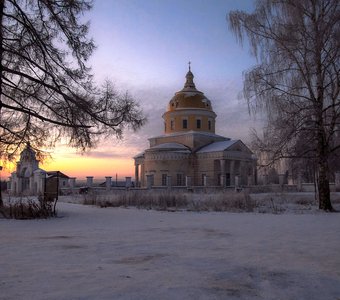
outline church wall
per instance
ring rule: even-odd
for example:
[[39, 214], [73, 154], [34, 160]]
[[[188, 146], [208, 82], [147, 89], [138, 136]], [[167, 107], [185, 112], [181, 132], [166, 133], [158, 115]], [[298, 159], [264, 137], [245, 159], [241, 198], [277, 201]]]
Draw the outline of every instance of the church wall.
[[[144, 165], [144, 172], [143, 177], [147, 175], [154, 175], [154, 186], [161, 186], [165, 184], [162, 181], [162, 175], [165, 174], [168, 176], [171, 176], [171, 185], [176, 187], [177, 183], [177, 174], [182, 174], [183, 184], [185, 183], [185, 176], [192, 176], [192, 168], [190, 168], [190, 159], [184, 159], [186, 160], [180, 159], [182, 160], [145, 160]], [[144, 178], [144, 184], [147, 180]]]

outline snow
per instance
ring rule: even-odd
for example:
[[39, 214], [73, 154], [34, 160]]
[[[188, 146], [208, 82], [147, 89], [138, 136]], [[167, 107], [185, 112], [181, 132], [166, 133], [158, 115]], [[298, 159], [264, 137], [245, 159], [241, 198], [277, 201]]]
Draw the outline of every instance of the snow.
[[217, 138], [225, 140], [230, 140], [229, 138], [218, 135], [214, 133], [208, 132], [200, 132], [194, 131], [190, 130], [192, 131], [182, 132], [170, 133], [161, 135], [154, 137], [150, 138], [149, 140], [151, 139], [167, 137], [172, 136], [178, 136], [189, 135], [202, 136], [206, 136], [214, 138]]
[[216, 152], [222, 151], [226, 150], [234, 144], [240, 140], [228, 140], [226, 141], [220, 141], [214, 142], [200, 149], [197, 153], [201, 153]]
[[340, 214], [317, 212], [310, 214], [274, 214], [198, 212], [163, 212], [146, 210], [115, 208], [100, 208], [69, 203], [58, 203], [59, 218], [44, 220], [28, 220], [24, 221], [0, 219], [0, 299], [208, 299], [311, 299], [340, 300]]
[[151, 149], [163, 149], [182, 150], [186, 150], [190, 151], [189, 148], [182, 144], [176, 143], [163, 143], [158, 145], [157, 145], [150, 148]]

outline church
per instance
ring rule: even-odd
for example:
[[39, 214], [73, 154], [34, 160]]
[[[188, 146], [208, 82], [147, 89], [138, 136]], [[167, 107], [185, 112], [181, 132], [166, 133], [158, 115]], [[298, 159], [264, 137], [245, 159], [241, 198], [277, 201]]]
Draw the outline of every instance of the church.
[[183, 88], [175, 94], [169, 103], [163, 116], [164, 122], [164, 134], [149, 139], [150, 147], [134, 157], [135, 165], [135, 176], [136, 186], [149, 188], [160, 186], [179, 186], [193, 187], [197, 186], [216, 187], [235, 187], [256, 184], [256, 158], [250, 149], [240, 140], [232, 139], [215, 134], [215, 121], [217, 116], [213, 109], [212, 103], [201, 91], [197, 90], [194, 81], [194, 76], [189, 65], [189, 69], [186, 75], [186, 81]]
[[57, 178], [59, 187], [66, 187], [68, 184], [68, 176], [58, 171], [46, 171], [40, 168], [39, 167], [39, 162], [36, 157], [36, 153], [28, 143], [21, 153], [20, 158], [16, 165], [16, 171], [12, 173], [9, 179], [9, 190], [12, 195], [37, 195], [45, 193], [46, 185], [46, 180], [50, 178]]

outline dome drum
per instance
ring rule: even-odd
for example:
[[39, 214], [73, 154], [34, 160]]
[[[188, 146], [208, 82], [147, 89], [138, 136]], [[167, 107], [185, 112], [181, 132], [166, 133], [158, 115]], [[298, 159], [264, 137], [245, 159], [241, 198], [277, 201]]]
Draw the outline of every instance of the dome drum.
[[189, 70], [186, 76], [186, 82], [183, 89], [175, 93], [174, 97], [170, 101], [168, 105], [167, 110], [163, 115], [164, 123], [164, 130], [165, 134], [170, 134], [178, 132], [187, 132], [191, 131], [215, 133], [215, 123], [216, 115], [212, 108], [211, 101], [201, 92], [197, 90], [193, 81], [194, 76], [190, 69]]
[[215, 118], [216, 116], [214, 112], [201, 111], [193, 110], [194, 111], [172, 112], [168, 112], [163, 115], [165, 129], [164, 127], [165, 134], [169, 134], [177, 132], [195, 131], [200, 132], [206, 132], [215, 133]]

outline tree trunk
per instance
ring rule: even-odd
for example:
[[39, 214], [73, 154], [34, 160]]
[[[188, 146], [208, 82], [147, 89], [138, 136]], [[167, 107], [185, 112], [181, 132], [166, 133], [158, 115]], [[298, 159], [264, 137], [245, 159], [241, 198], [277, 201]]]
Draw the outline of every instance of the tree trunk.
[[319, 209], [327, 211], [333, 211], [333, 208], [331, 204], [330, 198], [329, 177], [328, 154], [327, 148], [324, 142], [325, 138], [322, 130], [319, 130], [317, 147], [318, 165], [318, 173], [319, 177], [318, 179], [319, 201]]
[[319, 209], [325, 210], [328, 211], [333, 211], [333, 208], [331, 204], [330, 197], [330, 192], [328, 174], [328, 163], [320, 160], [319, 165], [319, 180], [318, 184], [319, 190]]

